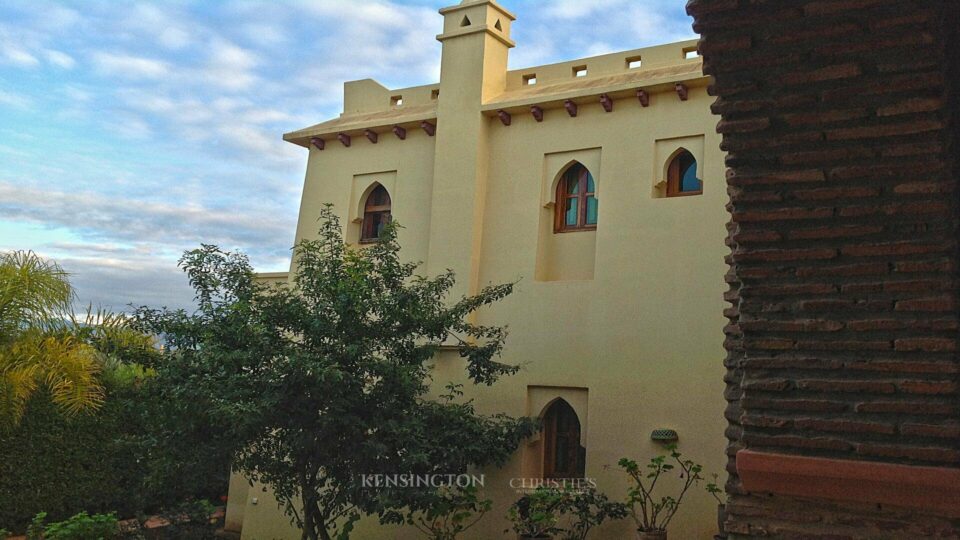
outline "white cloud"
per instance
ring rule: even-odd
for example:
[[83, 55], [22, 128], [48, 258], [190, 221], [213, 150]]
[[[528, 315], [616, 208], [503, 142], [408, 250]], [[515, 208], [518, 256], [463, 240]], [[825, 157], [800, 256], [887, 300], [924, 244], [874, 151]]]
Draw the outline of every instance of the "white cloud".
[[42, 9], [38, 9], [38, 26], [43, 29], [61, 31], [76, 25], [82, 20], [82, 16], [75, 10], [59, 5], [52, 4], [48, 5], [44, 5]]
[[73, 57], [60, 51], [49, 49], [45, 51], [47, 61], [56, 66], [65, 69], [71, 69], [75, 66], [76, 62]]
[[2, 45], [2, 49], [0, 52], [7, 61], [16, 65], [24, 67], [32, 67], [40, 64], [39, 60], [33, 55], [21, 48], [10, 44]]
[[162, 61], [153, 59], [129, 55], [104, 52], [96, 52], [93, 57], [93, 61], [102, 75], [130, 78], [159, 79], [167, 76], [171, 73], [168, 64]]
[[22, 220], [84, 231], [90, 238], [129, 242], [150, 242], [158, 246], [173, 246], [194, 245], [204, 242], [255, 248], [292, 235], [294, 216], [272, 216], [264, 213], [251, 220], [250, 209], [226, 208], [219, 209], [198, 204], [186, 205], [179, 201], [165, 202], [148, 201], [142, 198], [128, 198], [91, 192], [61, 191], [0, 182], [0, 214], [7, 220]]
[[184, 48], [193, 43], [193, 40], [188, 32], [180, 28], [174, 27], [163, 28], [158, 35], [158, 40], [161, 45], [172, 50], [179, 50]]
[[16, 108], [26, 108], [31, 105], [31, 101], [28, 97], [2, 90], [0, 90], [0, 105], [4, 105]]
[[259, 61], [255, 54], [219, 37], [211, 41], [208, 46], [209, 54], [208, 64], [201, 69], [202, 77], [212, 85], [227, 90], [236, 91], [245, 90], [260, 79], [254, 72], [254, 68], [258, 65]]
[[127, 115], [119, 118], [112, 125], [114, 130], [125, 137], [142, 140], [149, 139], [153, 134], [153, 130], [148, 122], [141, 118], [131, 115]]
[[256, 23], [250, 23], [241, 26], [241, 30], [246, 39], [260, 46], [273, 46], [289, 42], [288, 36], [279, 28], [273, 25]]

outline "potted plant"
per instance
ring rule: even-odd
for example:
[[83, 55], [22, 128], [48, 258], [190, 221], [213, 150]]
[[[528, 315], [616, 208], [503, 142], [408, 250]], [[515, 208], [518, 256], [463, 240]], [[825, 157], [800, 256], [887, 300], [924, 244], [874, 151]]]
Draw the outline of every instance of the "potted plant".
[[579, 488], [568, 488], [564, 493], [564, 500], [561, 505], [561, 513], [572, 518], [568, 526], [563, 528], [561, 534], [562, 540], [585, 540], [590, 530], [609, 519], [624, 519], [630, 511], [624, 503], [609, 501], [607, 496], [592, 486]]
[[[529, 493], [525, 494], [511, 506], [506, 516], [512, 523], [512, 530], [517, 533], [520, 539], [541, 539], [552, 538], [553, 534], [564, 532], [558, 526], [559, 517], [565, 498], [562, 491], [551, 487], [542, 486]], [[506, 529], [505, 533], [511, 529]]]
[[717, 516], [719, 533], [717, 538], [726, 538], [724, 526], [726, 519], [725, 503], [721, 497], [723, 490], [718, 484], [718, 474], [714, 473], [712, 476], [714, 481], [706, 485], [706, 489], [714, 498], [718, 502]]
[[[652, 458], [643, 468], [635, 461], [625, 458], [620, 459], [619, 464], [631, 478], [633, 484], [628, 491], [627, 500], [630, 514], [636, 525], [639, 540], [667, 540], [667, 527], [679, 508], [687, 491], [702, 480], [701, 474], [702, 466], [691, 461], [683, 459], [674, 444], [667, 447], [670, 455], [659, 455]], [[677, 469], [682, 482], [674, 495], [655, 496], [654, 491], [660, 478], [671, 474]]]

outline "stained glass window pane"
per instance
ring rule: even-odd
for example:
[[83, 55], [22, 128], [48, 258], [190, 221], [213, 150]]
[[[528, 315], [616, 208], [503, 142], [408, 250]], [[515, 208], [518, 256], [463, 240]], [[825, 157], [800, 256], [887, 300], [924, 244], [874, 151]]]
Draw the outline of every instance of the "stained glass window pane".
[[598, 210], [598, 203], [597, 199], [593, 196], [588, 196], [586, 200], [586, 223], [594, 226], [597, 222]]
[[588, 171], [587, 174], [587, 190], [585, 190], [589, 193], [594, 193], [595, 191], [595, 185], [593, 176]]
[[697, 178], [697, 164], [695, 160], [691, 159], [685, 163], [681, 163], [682, 168], [685, 164], [686, 168], [681, 170], [680, 189], [681, 192], [699, 191], [702, 189], [702, 184], [701, 180]]
[[578, 223], [578, 197], [573, 197], [566, 199], [565, 220], [565, 224], [568, 226], [576, 226]]

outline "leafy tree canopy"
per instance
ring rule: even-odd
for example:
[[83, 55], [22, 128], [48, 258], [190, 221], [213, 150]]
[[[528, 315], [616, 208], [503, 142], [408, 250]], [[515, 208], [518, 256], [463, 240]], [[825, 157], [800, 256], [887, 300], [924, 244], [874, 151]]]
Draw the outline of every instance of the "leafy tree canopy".
[[473, 383], [489, 385], [518, 368], [498, 361], [506, 334], [504, 328], [471, 323], [470, 314], [511, 294], [513, 284], [486, 287], [476, 295], [448, 302], [455, 275], [449, 271], [432, 279], [416, 275], [417, 264], [400, 262], [395, 223], [387, 226], [377, 244], [359, 249], [344, 243], [339, 222], [329, 205], [322, 210], [318, 238], [300, 241], [293, 250], [295, 271], [291, 284], [267, 285], [257, 282], [246, 257], [207, 245], [185, 254], [180, 262], [195, 290], [199, 308], [194, 312], [139, 309], [136, 316], [142, 328], [162, 336], [169, 349], [157, 368], [161, 379], [181, 382], [170, 388], [168, 397], [217, 420], [210, 428], [232, 445], [233, 465], [252, 480], [269, 484], [306, 539], [348, 538], [354, 522], [363, 514], [378, 514], [388, 521], [399, 508], [426, 508], [437, 501], [433, 491], [364, 486], [362, 477], [375, 474], [456, 474], [475, 466], [502, 463], [536, 427], [529, 419], [477, 415], [471, 402], [463, 402], [456, 386], [441, 398], [431, 398], [431, 362], [441, 344], [456, 343]]

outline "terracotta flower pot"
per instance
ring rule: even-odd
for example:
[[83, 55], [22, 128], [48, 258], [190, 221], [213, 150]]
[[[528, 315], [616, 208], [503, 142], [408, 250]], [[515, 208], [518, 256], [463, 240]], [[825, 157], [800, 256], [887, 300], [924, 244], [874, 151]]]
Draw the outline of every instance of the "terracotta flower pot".
[[661, 530], [645, 531], [638, 529], [637, 532], [637, 536], [638, 540], [667, 540], [667, 531]]

